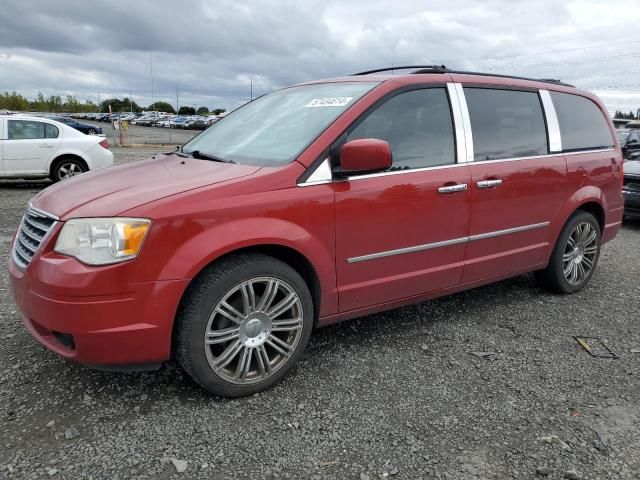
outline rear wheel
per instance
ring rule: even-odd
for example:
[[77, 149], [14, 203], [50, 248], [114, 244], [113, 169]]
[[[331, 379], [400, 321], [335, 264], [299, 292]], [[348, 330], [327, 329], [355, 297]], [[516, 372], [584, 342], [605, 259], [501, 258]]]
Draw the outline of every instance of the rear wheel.
[[601, 234], [600, 227], [595, 217], [590, 213], [583, 211], [579, 211], [572, 216], [563, 229], [554, 248], [547, 268], [539, 271], [535, 274], [538, 281], [545, 289], [559, 293], [572, 293], [580, 290], [586, 286], [593, 274], [599, 257], [601, 242]]
[[88, 170], [84, 162], [73, 158], [62, 158], [55, 163], [52, 169], [50, 178], [55, 182], [56, 182], [82, 174]]
[[313, 324], [313, 304], [307, 285], [297, 272], [287, 265], [269, 256], [258, 254], [250, 254], [227, 259], [210, 267], [199, 276], [186, 294], [176, 321], [176, 354], [179, 364], [198, 384], [210, 392], [225, 397], [245, 396], [267, 389], [283, 378], [299, 359], [309, 339]]

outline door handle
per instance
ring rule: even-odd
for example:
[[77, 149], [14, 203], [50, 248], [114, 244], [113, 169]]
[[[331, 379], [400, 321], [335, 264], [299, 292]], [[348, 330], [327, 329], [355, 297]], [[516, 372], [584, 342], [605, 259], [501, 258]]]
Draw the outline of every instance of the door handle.
[[453, 193], [467, 190], [467, 185], [466, 183], [464, 184], [463, 184], [446, 185], [438, 188], [438, 192], [444, 194], [449, 193]]
[[502, 179], [489, 179], [491, 180], [486, 180], [478, 181], [476, 184], [478, 189], [484, 189], [493, 188], [498, 186], [502, 184]]
[[53, 145], [45, 144], [44, 145], [40, 145], [39, 148], [51, 148], [55, 147]]

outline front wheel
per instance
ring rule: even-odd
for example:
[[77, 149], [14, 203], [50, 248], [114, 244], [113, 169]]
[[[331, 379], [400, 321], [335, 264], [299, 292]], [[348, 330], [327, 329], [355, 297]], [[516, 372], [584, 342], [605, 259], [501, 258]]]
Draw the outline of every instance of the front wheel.
[[88, 135], [96, 135], [96, 133], [97, 133], [95, 129], [91, 128], [87, 131]]
[[236, 397], [248, 395], [267, 389], [283, 378], [299, 359], [309, 339], [313, 325], [313, 303], [306, 283], [296, 271], [286, 264], [266, 255], [250, 254], [226, 259], [208, 268], [191, 285], [182, 302], [176, 321], [175, 352], [179, 364], [198, 384], [211, 393], [225, 397]]
[[584, 211], [579, 211], [574, 214], [565, 225], [560, 235], [552, 253], [547, 267], [535, 273], [537, 279], [541, 286], [550, 291], [558, 293], [573, 293], [579, 291], [587, 285], [593, 274], [599, 258], [601, 243], [601, 230], [598, 222], [592, 214]]

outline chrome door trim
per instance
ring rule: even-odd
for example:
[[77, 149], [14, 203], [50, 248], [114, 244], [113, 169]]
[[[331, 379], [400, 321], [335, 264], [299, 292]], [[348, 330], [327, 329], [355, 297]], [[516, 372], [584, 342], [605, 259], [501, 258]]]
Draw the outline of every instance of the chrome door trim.
[[458, 238], [442, 241], [391, 250], [355, 257], [348, 258], [347, 261], [348, 264], [392, 256], [422, 251], [436, 248], [461, 244], [468, 242], [468, 237], [461, 237]]
[[464, 133], [464, 126], [462, 114], [462, 109], [461, 109], [457, 91], [454, 83], [447, 83], [446, 85], [451, 107], [455, 135], [456, 159], [456, 163], [462, 163], [466, 162], [466, 143]]
[[332, 182], [332, 173], [330, 163], [330, 158], [328, 157], [320, 163], [307, 179], [303, 182], [297, 183], [297, 187], [303, 187], [322, 184], [327, 184]]
[[474, 161], [472, 132], [466, 99], [461, 83], [448, 82], [447, 87], [451, 101], [456, 136], [457, 158], [457, 163], [470, 162]]
[[480, 234], [473, 235], [469, 237], [469, 242], [480, 240], [497, 237], [499, 236], [517, 233], [546, 227], [551, 223], [547, 221], [535, 224], [528, 225], [522, 226]]
[[336, 181], [354, 181], [362, 179], [366, 179], [394, 175], [415, 173], [446, 168], [467, 167], [466, 163], [455, 163], [453, 164], [441, 165], [429, 167], [425, 167], [413, 169], [401, 170], [389, 171], [369, 174], [349, 176], [340, 179], [336, 179]]
[[348, 258], [346, 262], [350, 264], [355, 263], [398, 255], [417, 252], [437, 248], [461, 244], [511, 234], [547, 227], [551, 223], [547, 221], [535, 224], [527, 225], [469, 236], [462, 237], [425, 244], [412, 246], [380, 252], [354, 257]]
[[552, 99], [548, 90], [540, 88], [539, 93], [542, 103], [543, 109], [543, 113], [545, 117], [549, 140], [549, 151], [552, 153], [562, 151], [562, 143], [559, 123]]
[[[386, 176], [395, 175], [417, 173], [432, 170], [436, 170], [445, 168], [468, 167], [467, 163], [456, 163], [451, 164], [405, 170], [399, 170], [360, 175], [356, 175], [333, 179], [327, 178], [325, 170], [323, 179], [312, 183], [307, 180], [296, 185], [302, 187], [323, 184], [334, 182], [354, 181]], [[606, 148], [602, 149], [594, 149], [561, 153], [523, 157], [518, 157], [490, 160], [485, 160], [476, 163], [491, 163], [517, 161], [557, 157], [564, 156], [597, 153], [614, 152], [615, 148]], [[319, 169], [321, 169], [322, 164], [317, 167], [312, 176], [314, 176]]]

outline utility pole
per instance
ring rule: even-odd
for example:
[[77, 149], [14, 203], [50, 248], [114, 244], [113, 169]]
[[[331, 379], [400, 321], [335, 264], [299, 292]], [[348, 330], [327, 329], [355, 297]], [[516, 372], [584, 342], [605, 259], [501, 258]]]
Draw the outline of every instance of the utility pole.
[[178, 86], [176, 83], [176, 113], [178, 113], [179, 109], [179, 95]]
[[253, 96], [253, 82], [251, 78], [250, 83], [250, 99], [252, 102]]
[[151, 83], [151, 89], [152, 103], [151, 107], [154, 112], [155, 110], [155, 105], [154, 90], [153, 69], [152, 51], [150, 51], [150, 63]]
[[129, 98], [130, 104], [130, 113], [132, 113], [132, 92], [130, 88], [130, 94]]

